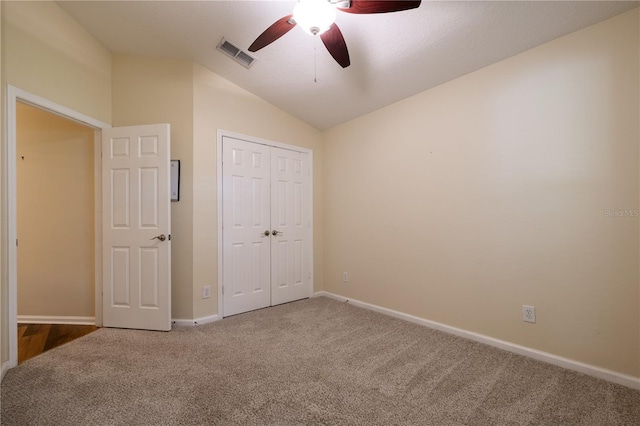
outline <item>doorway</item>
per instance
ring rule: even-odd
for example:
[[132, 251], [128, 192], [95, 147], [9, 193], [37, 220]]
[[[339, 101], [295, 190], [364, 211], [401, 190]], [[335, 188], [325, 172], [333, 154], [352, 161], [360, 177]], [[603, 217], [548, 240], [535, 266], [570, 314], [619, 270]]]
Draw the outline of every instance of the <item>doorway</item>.
[[101, 216], [100, 200], [101, 194], [100, 178], [101, 174], [100, 147], [102, 129], [111, 128], [108, 124], [104, 123], [65, 107], [7, 84], [7, 138], [4, 150], [6, 193], [6, 201], [3, 208], [7, 219], [6, 247], [7, 251], [8, 297], [8, 329], [9, 353], [8, 368], [16, 367], [18, 360], [18, 346], [17, 342], [18, 316], [17, 284], [18, 280], [18, 258], [17, 197], [17, 111], [19, 103], [32, 106], [91, 128], [93, 132], [94, 156], [95, 167], [92, 182], [94, 186], [95, 201], [94, 218], [94, 272], [95, 292], [94, 309], [95, 325], [102, 326], [102, 300], [100, 296], [102, 292], [101, 272], [102, 268], [102, 243], [100, 230]]
[[95, 325], [95, 202], [93, 129], [38, 108], [19, 102], [16, 107], [17, 131], [17, 221], [19, 241], [18, 248], [18, 322], [22, 324], [76, 324]]

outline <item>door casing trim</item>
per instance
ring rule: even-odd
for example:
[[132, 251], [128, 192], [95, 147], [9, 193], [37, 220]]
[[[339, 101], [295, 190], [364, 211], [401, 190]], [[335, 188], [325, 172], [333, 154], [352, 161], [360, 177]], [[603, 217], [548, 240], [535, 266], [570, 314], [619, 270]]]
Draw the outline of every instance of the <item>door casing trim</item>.
[[249, 136], [234, 132], [218, 129], [217, 134], [216, 169], [217, 192], [216, 196], [217, 200], [217, 223], [218, 257], [218, 275], [217, 279], [218, 285], [218, 318], [224, 318], [222, 289], [223, 281], [223, 244], [222, 221], [223, 203], [222, 190], [223, 186], [222, 179], [222, 147], [223, 137], [229, 137], [245, 141], [308, 154], [311, 171], [310, 176], [310, 202], [309, 211], [311, 228], [310, 235], [311, 260], [310, 265], [311, 280], [309, 293], [309, 297], [313, 296], [314, 286], [314, 252], [313, 247], [314, 243], [313, 238], [314, 228], [313, 207], [314, 203], [313, 190], [313, 150], [306, 148], [282, 143], [256, 137]]
[[5, 189], [6, 198], [3, 204], [4, 208], [3, 215], [6, 219], [6, 225], [7, 235], [3, 242], [7, 255], [7, 274], [8, 284], [7, 293], [8, 303], [7, 310], [9, 345], [9, 352], [8, 369], [16, 366], [18, 361], [17, 324], [17, 208], [16, 202], [17, 192], [16, 138], [17, 134], [16, 109], [16, 102], [22, 102], [84, 125], [94, 129], [94, 160], [95, 212], [96, 216], [95, 229], [95, 293], [96, 297], [95, 308], [96, 325], [102, 326], [102, 281], [101, 194], [101, 129], [110, 128], [111, 125], [11, 85], [7, 83], [6, 90], [6, 127], [5, 142], [3, 148], [3, 162]]

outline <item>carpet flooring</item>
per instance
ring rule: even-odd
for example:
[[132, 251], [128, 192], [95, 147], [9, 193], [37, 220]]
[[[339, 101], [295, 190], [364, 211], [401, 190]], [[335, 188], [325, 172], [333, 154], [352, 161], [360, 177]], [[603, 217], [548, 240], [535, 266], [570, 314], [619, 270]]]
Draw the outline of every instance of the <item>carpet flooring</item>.
[[498, 425], [640, 425], [640, 392], [370, 311], [322, 297], [243, 314], [200, 327], [176, 328], [169, 333], [104, 328], [32, 359], [7, 372], [1, 387], [1, 425]]

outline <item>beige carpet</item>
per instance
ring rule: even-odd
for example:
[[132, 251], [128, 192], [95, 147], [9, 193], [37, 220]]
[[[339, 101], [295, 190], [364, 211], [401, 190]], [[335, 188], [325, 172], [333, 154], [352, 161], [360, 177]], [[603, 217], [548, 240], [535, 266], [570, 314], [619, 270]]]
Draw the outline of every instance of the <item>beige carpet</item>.
[[640, 392], [332, 300], [319, 298], [252, 312], [194, 328], [178, 328], [168, 333], [103, 329], [30, 360], [9, 371], [2, 384], [2, 425], [439, 425], [640, 425]]

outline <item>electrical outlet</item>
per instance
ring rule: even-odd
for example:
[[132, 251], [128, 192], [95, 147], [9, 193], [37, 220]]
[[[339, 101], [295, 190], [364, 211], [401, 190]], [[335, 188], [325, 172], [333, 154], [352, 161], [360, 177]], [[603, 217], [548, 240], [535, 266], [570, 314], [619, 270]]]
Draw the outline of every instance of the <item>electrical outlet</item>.
[[202, 291], [202, 297], [203, 299], [210, 298], [211, 296], [211, 286], [209, 285], [205, 285], [207, 286], [203, 286]]
[[343, 282], [346, 283], [350, 280], [349, 279], [348, 272], [343, 272]]
[[525, 322], [536, 323], [536, 319], [535, 308], [534, 306], [524, 305], [522, 307], [522, 311], [523, 321]]

